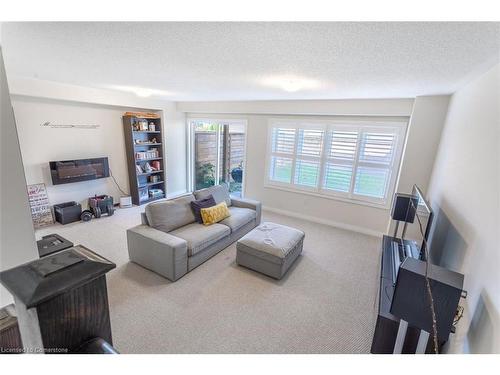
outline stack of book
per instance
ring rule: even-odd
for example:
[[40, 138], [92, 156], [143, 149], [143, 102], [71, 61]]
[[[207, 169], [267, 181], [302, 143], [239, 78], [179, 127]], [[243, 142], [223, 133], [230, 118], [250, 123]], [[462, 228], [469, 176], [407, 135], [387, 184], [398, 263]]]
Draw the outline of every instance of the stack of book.
[[149, 189], [149, 194], [151, 198], [162, 197], [163, 195], [163, 190], [161, 189]]
[[136, 160], [143, 160], [147, 159], [158, 158], [159, 157], [159, 153], [157, 149], [151, 149], [151, 150], [135, 152], [135, 156]]
[[126, 112], [125, 111], [124, 116], [131, 116], [135, 117], [144, 118], [156, 119], [160, 118], [160, 115], [158, 113], [150, 112]]

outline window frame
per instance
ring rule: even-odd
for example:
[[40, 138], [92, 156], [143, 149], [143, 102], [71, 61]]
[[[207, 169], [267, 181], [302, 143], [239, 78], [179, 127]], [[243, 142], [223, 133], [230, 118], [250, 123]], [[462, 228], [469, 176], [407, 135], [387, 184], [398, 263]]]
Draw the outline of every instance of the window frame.
[[[265, 168], [264, 187], [273, 188], [286, 191], [303, 193], [315, 196], [352, 203], [371, 206], [379, 208], [389, 208], [399, 175], [406, 138], [408, 119], [399, 118], [395, 119], [380, 119], [376, 118], [359, 120], [355, 119], [285, 119], [273, 118], [268, 120], [267, 142]], [[391, 162], [387, 167], [389, 174], [384, 198], [376, 198], [354, 193], [356, 174], [359, 166], [366, 166], [367, 162], [360, 161], [360, 147], [363, 132], [373, 132], [395, 134], [394, 156]], [[355, 156], [352, 164], [345, 163], [352, 166], [351, 186], [349, 192], [342, 192], [323, 188], [327, 162], [334, 159], [328, 157], [329, 144], [333, 130], [350, 131], [356, 131], [357, 135]], [[323, 138], [319, 169], [318, 183], [316, 187], [305, 186], [295, 184], [295, 173], [296, 161], [300, 158], [297, 151], [299, 129], [323, 129]], [[284, 156], [292, 158], [292, 167], [291, 182], [287, 183], [271, 180], [270, 175], [272, 158], [276, 153], [272, 153], [272, 135], [273, 129], [279, 127], [295, 129], [295, 135], [294, 152], [292, 156]]]

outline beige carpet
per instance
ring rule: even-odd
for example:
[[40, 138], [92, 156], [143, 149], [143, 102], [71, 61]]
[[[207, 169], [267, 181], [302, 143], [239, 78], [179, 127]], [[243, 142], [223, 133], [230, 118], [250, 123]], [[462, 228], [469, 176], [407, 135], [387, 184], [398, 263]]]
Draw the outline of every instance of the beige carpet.
[[115, 216], [95, 219], [88, 223], [75, 223], [64, 226], [58, 225], [37, 231], [37, 239], [45, 234], [56, 232], [76, 243], [81, 243], [117, 264], [117, 268], [108, 274], [108, 287], [114, 345], [121, 353], [369, 353], [375, 323], [380, 251], [380, 242], [377, 238], [276, 214], [264, 212], [264, 219], [299, 228], [306, 233], [303, 252], [282, 281], [277, 281], [235, 265], [235, 243], [174, 283], [128, 261], [125, 229], [140, 222], [139, 213], [141, 208], [117, 210]]

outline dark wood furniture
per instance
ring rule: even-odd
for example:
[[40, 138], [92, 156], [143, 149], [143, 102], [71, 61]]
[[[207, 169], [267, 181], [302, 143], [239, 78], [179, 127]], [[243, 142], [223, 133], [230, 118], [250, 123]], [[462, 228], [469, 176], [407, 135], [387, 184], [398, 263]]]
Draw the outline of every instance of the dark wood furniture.
[[[391, 314], [391, 306], [394, 293], [394, 289], [392, 273], [394, 258], [393, 260], [392, 242], [394, 237], [384, 235], [382, 243], [381, 273], [380, 278], [378, 314], [371, 349], [371, 353], [376, 354], [392, 354], [399, 326], [399, 318]], [[409, 325], [402, 353], [415, 353], [420, 332], [417, 328], [410, 326]], [[425, 353], [432, 353], [432, 340], [429, 340]], [[444, 343], [440, 342], [440, 349]]]
[[15, 313], [15, 309], [13, 304], [12, 304], [0, 309], [0, 354], [17, 354], [22, 353], [22, 345], [20, 333], [17, 318]]
[[[166, 158], [164, 157], [163, 136], [163, 132], [161, 118], [144, 118], [125, 115], [123, 119], [128, 171], [129, 178], [130, 192], [133, 204], [140, 205], [166, 197]], [[140, 159], [137, 157], [137, 153], [151, 151], [156, 150], [159, 156]], [[139, 123], [146, 120], [148, 127], [151, 122], [154, 126], [155, 130], [140, 130]], [[144, 170], [147, 163], [152, 166], [153, 162], [158, 162], [160, 166], [159, 170], [149, 171]], [[150, 194], [152, 189], [161, 189], [163, 194], [153, 196]], [[138, 172], [137, 165], [141, 168], [143, 172]]]
[[40, 258], [47, 256], [66, 249], [73, 247], [74, 244], [70, 241], [59, 235], [54, 233], [55, 234], [50, 234], [42, 237], [42, 239], [37, 241], [37, 245]]
[[74, 247], [22, 265], [0, 273], [0, 281], [14, 297], [17, 317], [24, 350], [29, 353], [69, 353], [79, 351], [85, 343], [98, 338], [105, 341], [108, 345], [112, 345], [111, 327], [105, 274], [116, 265], [83, 246], [79, 245]]

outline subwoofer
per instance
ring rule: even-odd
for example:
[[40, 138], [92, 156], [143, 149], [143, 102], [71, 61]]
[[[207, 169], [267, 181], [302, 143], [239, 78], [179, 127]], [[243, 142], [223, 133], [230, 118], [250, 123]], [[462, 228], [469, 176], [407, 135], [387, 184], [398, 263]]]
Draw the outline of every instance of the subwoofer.
[[[408, 256], [401, 265], [398, 274], [391, 307], [391, 313], [401, 319], [407, 321], [410, 325], [432, 334], [433, 330], [431, 308], [425, 279], [426, 267], [426, 262]], [[432, 264], [428, 264], [428, 273], [435, 309], [438, 340], [443, 341], [447, 340], [451, 331], [453, 322], [463, 290], [464, 275]]]

